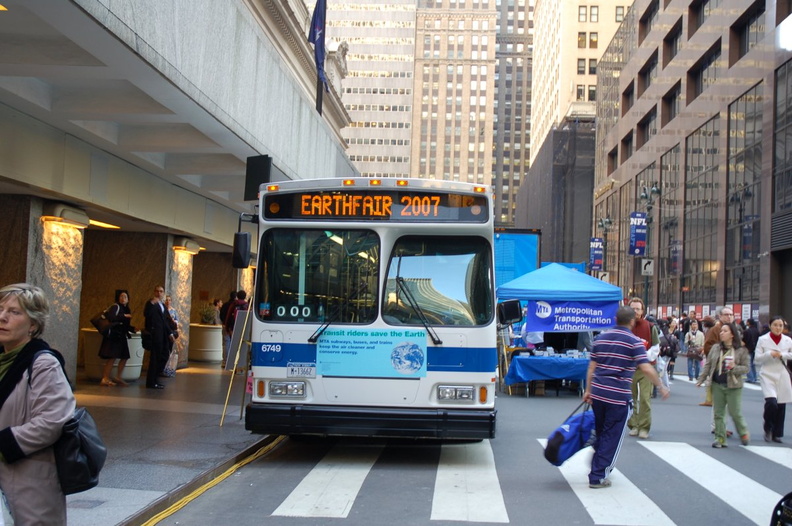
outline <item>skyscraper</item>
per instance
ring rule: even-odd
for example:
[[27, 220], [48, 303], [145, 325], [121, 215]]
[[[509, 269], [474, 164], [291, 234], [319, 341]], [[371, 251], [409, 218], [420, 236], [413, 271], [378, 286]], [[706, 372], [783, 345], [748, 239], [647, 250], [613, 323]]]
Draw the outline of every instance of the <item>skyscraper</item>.
[[520, 183], [527, 175], [529, 167], [531, 118], [531, 77], [533, 37], [533, 10], [534, 0], [497, 0], [498, 19], [496, 30], [496, 69], [495, 80], [492, 184], [495, 195], [495, 222], [502, 226], [515, 225], [514, 216], [517, 203], [516, 198]]
[[348, 73], [343, 82], [341, 98], [350, 117], [350, 125], [341, 132], [349, 147], [347, 152], [351, 160], [363, 176], [380, 177], [406, 177], [410, 175], [411, 137], [413, 122], [413, 83], [416, 5], [414, 0], [390, 0], [386, 3], [362, 0], [333, 0], [327, 3], [327, 38], [336, 41], [346, 41], [349, 47], [346, 57]]
[[417, 177], [459, 181], [489, 185], [491, 181], [494, 89], [495, 83], [495, 36], [497, 12], [492, 0], [419, 0], [416, 21], [415, 83], [411, 159], [411, 174]]

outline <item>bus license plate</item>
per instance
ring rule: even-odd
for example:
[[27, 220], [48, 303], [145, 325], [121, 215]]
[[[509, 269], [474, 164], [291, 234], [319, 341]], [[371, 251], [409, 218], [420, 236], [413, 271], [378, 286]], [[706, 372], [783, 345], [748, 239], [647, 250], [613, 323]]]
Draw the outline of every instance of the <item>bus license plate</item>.
[[287, 367], [287, 378], [316, 378], [316, 368], [315, 364], [301, 364], [289, 364]]

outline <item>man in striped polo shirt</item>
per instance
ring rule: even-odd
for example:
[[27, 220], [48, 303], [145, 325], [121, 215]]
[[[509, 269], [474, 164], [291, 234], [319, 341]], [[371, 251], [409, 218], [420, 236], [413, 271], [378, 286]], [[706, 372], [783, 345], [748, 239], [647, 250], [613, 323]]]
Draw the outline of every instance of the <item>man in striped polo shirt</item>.
[[589, 488], [601, 488], [610, 487], [611, 483], [608, 477], [614, 466], [623, 439], [627, 421], [632, 409], [632, 399], [631, 384], [634, 371], [638, 367], [657, 386], [663, 399], [669, 398], [669, 391], [662, 384], [653, 366], [649, 363], [643, 342], [630, 331], [636, 320], [636, 312], [630, 306], [622, 306], [616, 312], [616, 327], [599, 335], [594, 343], [587, 375], [586, 390], [583, 397], [584, 401], [591, 403], [595, 418], [596, 444], [589, 477]]

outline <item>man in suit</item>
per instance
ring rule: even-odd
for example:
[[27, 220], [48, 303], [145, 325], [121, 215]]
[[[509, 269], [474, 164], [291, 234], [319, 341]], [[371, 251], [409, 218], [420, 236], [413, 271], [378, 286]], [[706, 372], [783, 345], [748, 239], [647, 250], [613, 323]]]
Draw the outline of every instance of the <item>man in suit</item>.
[[164, 385], [160, 384], [157, 380], [167, 361], [170, 344], [174, 339], [172, 334], [170, 316], [164, 305], [165, 291], [163, 287], [158, 285], [154, 290], [154, 295], [146, 304], [144, 308], [145, 326], [151, 337], [150, 359], [147, 372], [146, 387], [154, 389], [163, 389]]

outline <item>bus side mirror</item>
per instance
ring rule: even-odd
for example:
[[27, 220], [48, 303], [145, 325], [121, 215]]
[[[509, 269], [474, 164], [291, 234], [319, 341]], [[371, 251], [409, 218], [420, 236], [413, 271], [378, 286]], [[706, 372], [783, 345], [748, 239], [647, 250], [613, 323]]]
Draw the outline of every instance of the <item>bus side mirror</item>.
[[522, 311], [519, 300], [507, 300], [497, 304], [497, 313], [499, 325], [504, 326], [520, 322], [523, 320]]
[[249, 232], [236, 232], [234, 235], [234, 240], [232, 256], [232, 267], [239, 269], [243, 269], [248, 267], [250, 262], [250, 247], [251, 241]]

